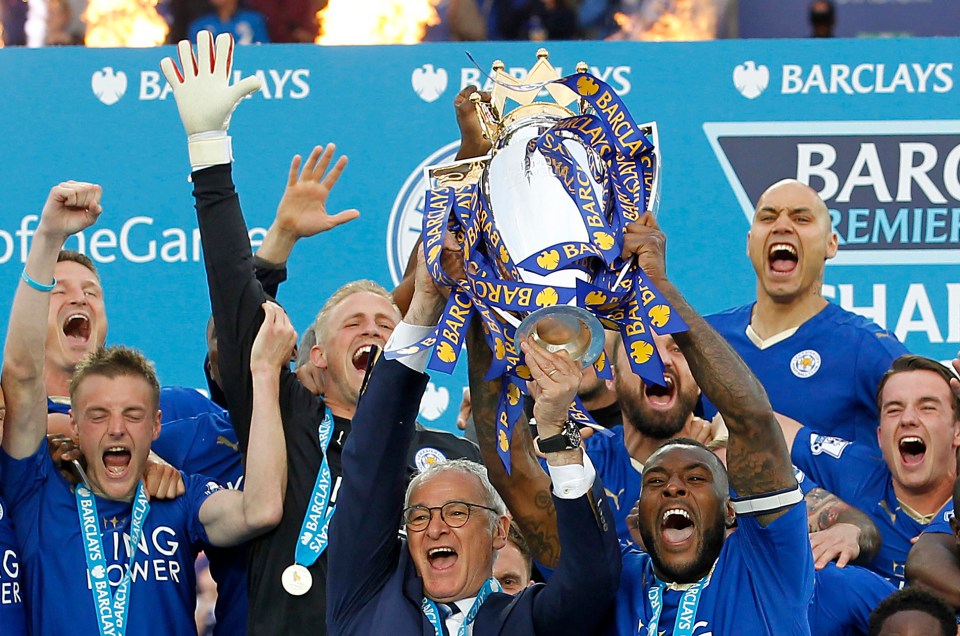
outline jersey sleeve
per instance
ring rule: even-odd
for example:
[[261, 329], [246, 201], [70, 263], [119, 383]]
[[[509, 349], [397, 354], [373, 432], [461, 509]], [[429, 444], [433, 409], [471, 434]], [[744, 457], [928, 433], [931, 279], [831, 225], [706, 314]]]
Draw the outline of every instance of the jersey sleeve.
[[791, 457], [794, 465], [815, 481], [820, 486], [846, 501], [855, 501], [865, 485], [873, 480], [878, 470], [885, 470], [885, 466], [869, 448], [840, 438], [822, 435], [804, 427], [797, 432], [791, 451]]
[[925, 529], [923, 534], [944, 534], [953, 535], [955, 534], [951, 526], [950, 521], [954, 516], [954, 511], [951, 508], [938, 514]]
[[[876, 405], [877, 391], [880, 381], [896, 358], [909, 353], [905, 346], [900, 342], [892, 332], [876, 329], [865, 333], [857, 350], [856, 369], [855, 375], [856, 383], [854, 389], [857, 393], [858, 401], [871, 411], [873, 417], [872, 422], [879, 422], [879, 416]], [[869, 441], [876, 445], [875, 434], [873, 439]]]
[[755, 592], [761, 599], [765, 599], [767, 607], [783, 607], [787, 605], [807, 608], [813, 593], [814, 563], [808, 534], [807, 509], [804, 502], [795, 505], [783, 515], [763, 528], [754, 516], [745, 516], [738, 519], [737, 541], [744, 541], [742, 552], [745, 565], [756, 583]]
[[200, 520], [200, 509], [209, 496], [225, 488], [220, 483], [204, 475], [186, 475], [181, 473], [184, 481], [185, 493], [181, 498], [189, 512], [188, 533], [192, 543], [197, 544], [209, 545], [209, 541], [204, 527]]
[[[0, 497], [11, 507], [15, 507], [19, 512], [28, 509], [35, 509], [37, 515], [29, 515], [28, 518], [39, 518], [39, 504], [42, 491], [42, 485], [54, 470], [53, 462], [48, 451], [46, 437], [40, 443], [37, 449], [32, 455], [19, 459], [13, 458], [0, 448]], [[59, 474], [54, 477], [59, 479]]]
[[803, 495], [805, 496], [813, 490], [820, 487], [816, 482], [794, 464], [793, 468], [797, 482]]

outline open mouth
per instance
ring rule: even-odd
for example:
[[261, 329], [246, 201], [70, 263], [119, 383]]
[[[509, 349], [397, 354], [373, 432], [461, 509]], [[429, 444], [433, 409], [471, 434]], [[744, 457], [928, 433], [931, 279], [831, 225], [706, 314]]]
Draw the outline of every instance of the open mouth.
[[362, 371], [366, 370], [370, 355], [370, 354], [374, 345], [368, 344], [357, 349], [353, 355], [351, 361], [356, 370]]
[[83, 314], [77, 313], [67, 317], [62, 326], [62, 330], [68, 341], [74, 344], [79, 344], [83, 345], [88, 342], [91, 334], [91, 324], [89, 318]]
[[903, 463], [907, 465], [916, 465], [922, 463], [926, 450], [926, 443], [918, 437], [910, 436], [901, 439], [898, 446]]
[[661, 536], [666, 543], [674, 545], [680, 545], [692, 539], [695, 531], [695, 526], [688, 513], [681, 509], [671, 509], [664, 512], [661, 522]]
[[432, 568], [440, 570], [450, 569], [456, 562], [458, 557], [457, 553], [454, 549], [447, 547], [437, 547], [429, 550], [427, 554], [428, 560]]
[[114, 477], [118, 477], [124, 474], [130, 463], [132, 458], [132, 454], [127, 448], [117, 446], [109, 448], [104, 451], [102, 458], [108, 476]]
[[669, 408], [673, 403], [676, 396], [676, 388], [673, 379], [669, 376], [664, 375], [665, 386], [653, 384], [644, 384], [644, 394], [648, 403], [657, 408]]
[[798, 257], [796, 249], [791, 244], [781, 243], [777, 243], [770, 246], [768, 253], [768, 260], [770, 269], [774, 272], [780, 274], [788, 274], [792, 272], [796, 269], [798, 262]]

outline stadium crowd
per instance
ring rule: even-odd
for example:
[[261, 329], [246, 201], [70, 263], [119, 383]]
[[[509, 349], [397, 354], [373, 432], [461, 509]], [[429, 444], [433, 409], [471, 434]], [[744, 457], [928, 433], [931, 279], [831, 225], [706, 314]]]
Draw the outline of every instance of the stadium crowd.
[[[908, 352], [892, 333], [827, 301], [821, 294], [825, 264], [839, 248], [826, 207], [813, 188], [791, 179], [772, 184], [759, 198], [746, 243], [756, 278], [756, 302], [704, 317], [689, 304], [667, 274], [666, 236], [649, 213], [625, 228], [623, 247], [689, 326], [688, 331], [654, 337], [664, 368], [664, 387], [647, 383], [633, 373], [619, 335], [606, 338], [612, 381], [531, 339], [520, 343], [533, 397], [528, 424], [514, 428], [509, 472], [501, 460], [495, 426], [502, 385], [486, 378], [494, 359], [477, 320], [467, 333], [473, 442], [417, 423], [429, 350], [398, 358], [432, 333], [451, 293], [428, 273], [422, 248], [413, 253], [406, 277], [392, 293], [372, 281], [347, 281], [319, 307], [300, 343], [282, 307], [287, 260], [300, 239], [340, 229], [359, 216], [356, 209], [330, 214], [326, 202], [347, 164], [332, 144], [293, 158], [277, 216], [254, 255], [232, 176], [231, 113], [259, 85], [255, 76], [232, 82], [233, 38], [202, 31], [160, 63], [184, 125], [211, 304], [206, 369], [210, 399], [190, 388], [163, 386], [142, 352], [108, 342], [102, 283], [90, 258], [61, 248], [68, 237], [95, 224], [102, 211], [100, 185], [69, 181], [50, 189], [15, 293], [3, 356], [2, 387], [5, 400], [0, 464], [0, 634], [297, 634], [690, 634], [955, 634], [960, 598], [958, 451], [960, 444], [960, 356], [949, 366]], [[453, 103], [461, 132], [460, 159], [488, 152], [475, 112], [469, 87]], [[568, 417], [569, 405], [576, 396], [613, 434], [591, 436]], [[447, 241], [441, 257], [448, 272], [463, 271], [462, 253]]]

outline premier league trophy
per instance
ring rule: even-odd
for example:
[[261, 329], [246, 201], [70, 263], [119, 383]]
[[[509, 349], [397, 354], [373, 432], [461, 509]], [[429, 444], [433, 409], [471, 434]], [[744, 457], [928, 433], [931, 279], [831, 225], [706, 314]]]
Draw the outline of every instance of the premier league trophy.
[[[424, 209], [423, 242], [428, 269], [436, 281], [454, 288], [439, 326], [431, 337], [397, 353], [403, 355], [433, 347], [429, 368], [450, 373], [455, 366], [470, 319], [480, 318], [494, 359], [487, 380], [502, 376], [503, 388], [498, 415], [498, 450], [508, 472], [511, 432], [522, 411], [521, 395], [530, 376], [520, 353], [519, 340], [531, 335], [550, 351], [565, 350], [584, 366], [594, 364], [599, 377], [610, 377], [609, 365], [603, 354], [603, 328], [620, 331], [633, 370], [647, 382], [663, 384], [663, 367], [653, 342], [653, 333], [677, 333], [687, 327], [632, 259], [621, 258], [624, 227], [646, 212], [657, 214], [661, 164], [655, 123], [637, 125], [616, 93], [579, 63], [575, 74], [561, 78], [542, 48], [536, 63], [522, 82], [505, 72], [502, 61], [493, 64], [491, 101], [472, 95], [481, 126], [493, 149], [488, 155], [425, 169], [429, 188]], [[465, 277], [457, 279], [445, 272], [439, 260], [445, 233], [453, 233], [464, 253]], [[577, 400], [571, 405], [570, 418], [599, 429]]]

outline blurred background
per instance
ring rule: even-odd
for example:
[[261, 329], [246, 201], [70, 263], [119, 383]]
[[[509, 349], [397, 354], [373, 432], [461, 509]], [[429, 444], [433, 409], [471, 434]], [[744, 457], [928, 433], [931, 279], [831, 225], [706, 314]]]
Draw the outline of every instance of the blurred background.
[[243, 44], [310, 42], [326, 45], [412, 43], [423, 41], [532, 40], [651, 40], [688, 41], [733, 38], [886, 37], [957, 35], [960, 30], [960, 3], [955, 0], [677, 0], [0, 0], [4, 46], [85, 45], [95, 47], [148, 47], [177, 41], [202, 28], [231, 32]]

